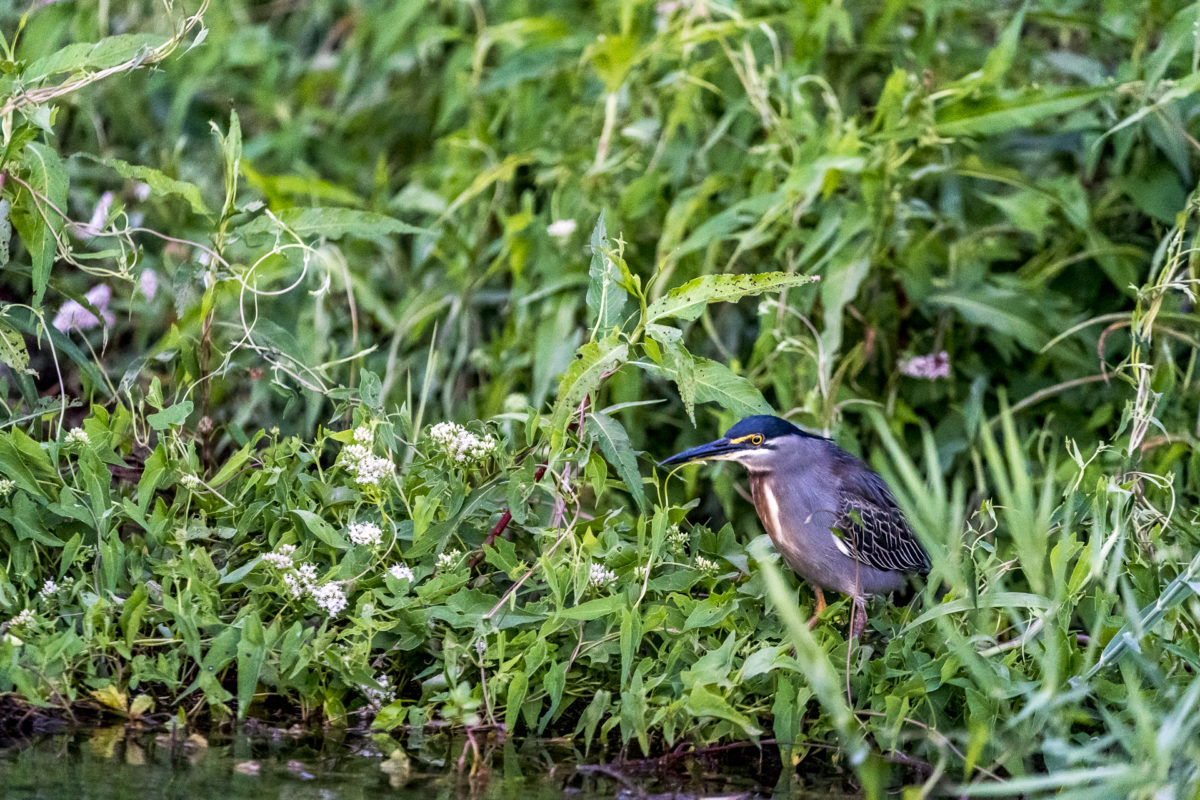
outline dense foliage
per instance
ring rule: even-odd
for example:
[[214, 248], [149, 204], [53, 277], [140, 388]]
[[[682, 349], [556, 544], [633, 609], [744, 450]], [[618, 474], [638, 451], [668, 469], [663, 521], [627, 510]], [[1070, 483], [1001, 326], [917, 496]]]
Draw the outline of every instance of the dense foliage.
[[[956, 0], [557, 3], [524, 0], [313, 3], [41, 4], [25, 15], [0, 10], [0, 358], [4, 422], [0, 434], [0, 691], [44, 707], [96, 703], [134, 719], [316, 718], [335, 725], [362, 713], [382, 728], [439, 723], [571, 736], [589, 751], [615, 743], [644, 753], [744, 739], [777, 741], [785, 760], [845, 761], [871, 791], [902, 784], [920, 792], [1189, 796], [1200, 781], [1200, 560], [1195, 241], [1200, 4], [1167, 1], [990, 3]], [[850, 647], [844, 599], [810, 632], [811, 591], [778, 567], [732, 467], [689, 468], [668, 479], [653, 463], [681, 447], [710, 439], [742, 415], [773, 410], [866, 456], [891, 482], [934, 561], [932, 580], [910, 606], [875, 605], [867, 637]]]

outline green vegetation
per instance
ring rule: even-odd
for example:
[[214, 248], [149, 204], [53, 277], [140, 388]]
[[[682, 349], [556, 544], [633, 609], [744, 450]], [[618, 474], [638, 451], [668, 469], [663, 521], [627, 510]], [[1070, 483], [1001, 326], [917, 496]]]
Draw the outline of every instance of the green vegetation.
[[[504, 726], [511, 734], [569, 736], [593, 758], [766, 738], [802, 770], [847, 764], [869, 791], [1140, 797], [1195, 796], [1200, 789], [1200, 486], [1196, 287], [1200, 4], [1164, 1], [988, 3], [970, 0], [555, 3], [538, 0], [168, 4], [134, 1], [1, 11], [0, 396], [0, 696], [53, 710], [94, 703], [136, 720], [168, 714], [199, 725], [246, 717], [339, 724]], [[742, 415], [772, 409], [865, 455], [890, 481], [935, 563], [931, 582], [910, 606], [875, 605], [867, 638], [848, 652], [844, 598], [811, 633], [802, 625], [813, 595], [775, 562], [732, 468], [687, 469], [668, 482], [654, 461], [711, 437]]]

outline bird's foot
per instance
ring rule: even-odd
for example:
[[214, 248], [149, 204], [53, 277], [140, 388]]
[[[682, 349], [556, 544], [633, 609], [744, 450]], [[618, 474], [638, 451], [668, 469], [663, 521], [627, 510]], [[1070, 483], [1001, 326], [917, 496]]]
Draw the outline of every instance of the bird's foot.
[[813, 586], [817, 602], [815, 610], [813, 615], [808, 622], [808, 628], [811, 630], [815, 628], [819, 622], [820, 616], [827, 607], [822, 588]]

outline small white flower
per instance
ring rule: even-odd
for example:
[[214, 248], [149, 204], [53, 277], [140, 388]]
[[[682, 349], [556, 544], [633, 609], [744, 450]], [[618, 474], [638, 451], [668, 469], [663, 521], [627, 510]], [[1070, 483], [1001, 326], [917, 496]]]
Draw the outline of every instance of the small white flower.
[[48, 599], [58, 592], [60, 589], [59, 585], [52, 579], [46, 579], [39, 593], [43, 599]]
[[376, 546], [381, 542], [382, 536], [382, 531], [379, 526], [372, 522], [357, 522], [349, 525], [347, 532], [349, 538], [354, 544], [362, 546]]
[[31, 625], [34, 621], [34, 614], [32, 609], [27, 608], [9, 620], [9, 628], [22, 628]]
[[66, 436], [66, 442], [69, 444], [77, 444], [86, 445], [90, 443], [89, 435], [80, 427], [76, 427], [69, 430]]
[[5, 478], [0, 480], [0, 500], [7, 497], [15, 490], [15, 482], [10, 479]]
[[438, 555], [436, 563], [439, 570], [450, 570], [457, 566], [457, 562], [461, 559], [462, 551], [457, 549], [453, 549], [444, 552]]
[[487, 643], [485, 639], [481, 638], [475, 641], [474, 646], [476, 651], [478, 655], [482, 656], [486, 652], [487, 648]]
[[463, 427], [452, 422], [440, 422], [429, 429], [428, 436], [450, 462], [462, 465], [476, 464], [485, 460], [497, 450], [497, 441], [490, 435], [478, 436]]
[[283, 577], [287, 588], [293, 597], [300, 597], [313, 591], [316, 583], [317, 570], [315, 565], [309, 562], [305, 562], [296, 566], [294, 570], [285, 573]]
[[694, 563], [696, 569], [707, 574], [716, 574], [719, 570], [719, 565], [715, 561], [708, 559], [703, 556], [696, 556]]
[[344, 610], [347, 605], [346, 595], [339, 585], [331, 582], [323, 584], [311, 590], [312, 597], [319, 607], [326, 611], [328, 615], [332, 617]]
[[373, 434], [370, 427], [363, 425], [353, 430], [353, 439], [355, 443], [369, 447], [373, 444]]
[[617, 577], [616, 573], [599, 563], [593, 563], [590, 567], [588, 582], [589, 587], [600, 589], [608, 587], [615, 582]]
[[644, 564], [634, 567], [633, 574], [637, 581], [642, 582], [646, 580], [649, 577], [650, 569], [649, 565]]
[[358, 463], [355, 478], [356, 482], [360, 484], [377, 485], [384, 479], [393, 473], [393, 465], [389, 458], [370, 456]]
[[577, 222], [573, 219], [562, 219], [553, 221], [547, 228], [547, 234], [555, 238], [562, 239], [568, 238], [574, 233], [577, 228]]
[[666, 539], [668, 547], [673, 553], [680, 554], [686, 551], [690, 541], [690, 535], [686, 532], [676, 528], [667, 535]]
[[406, 565], [396, 564], [389, 567], [388, 572], [391, 576], [397, 580], [406, 580], [412, 582], [414, 579], [414, 574], [411, 568]]
[[186, 488], [193, 491], [198, 489], [202, 485], [203, 481], [198, 476], [191, 474], [183, 474], [180, 478], [180, 483]]
[[391, 702], [395, 697], [395, 693], [390, 690], [390, 683], [388, 679], [385, 675], [375, 675], [374, 680], [380, 688], [368, 685], [362, 685], [361, 688], [371, 708], [376, 712], [381, 709], [383, 705]]
[[293, 565], [292, 557], [290, 552], [284, 552], [282, 548], [290, 546], [285, 545], [281, 547], [279, 552], [274, 552], [263, 554], [262, 560], [274, 567], [281, 570], [286, 569], [291, 569]]

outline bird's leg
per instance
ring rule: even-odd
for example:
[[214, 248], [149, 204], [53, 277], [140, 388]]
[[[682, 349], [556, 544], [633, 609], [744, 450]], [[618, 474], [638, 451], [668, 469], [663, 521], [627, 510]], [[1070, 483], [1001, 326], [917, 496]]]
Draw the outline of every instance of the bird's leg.
[[826, 602], [823, 594], [823, 590], [819, 587], [815, 586], [813, 588], [816, 595], [817, 601], [815, 612], [808, 622], [808, 627], [811, 629], [815, 628], [819, 620], [821, 614], [826, 608]]
[[851, 639], [857, 639], [866, 627], [867, 621], [867, 615], [865, 609], [865, 602], [863, 598], [857, 597], [852, 597], [852, 604]]

